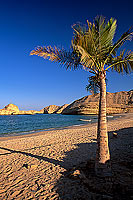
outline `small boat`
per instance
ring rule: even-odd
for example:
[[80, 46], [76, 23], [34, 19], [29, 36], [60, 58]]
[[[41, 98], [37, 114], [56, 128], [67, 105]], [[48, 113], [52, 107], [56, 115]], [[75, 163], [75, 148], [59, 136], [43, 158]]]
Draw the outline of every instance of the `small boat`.
[[91, 119], [87, 120], [88, 119], [80, 119], [80, 121], [84, 121], [89, 122], [91, 121]]
[[113, 116], [106, 116], [109, 118], [113, 118]]

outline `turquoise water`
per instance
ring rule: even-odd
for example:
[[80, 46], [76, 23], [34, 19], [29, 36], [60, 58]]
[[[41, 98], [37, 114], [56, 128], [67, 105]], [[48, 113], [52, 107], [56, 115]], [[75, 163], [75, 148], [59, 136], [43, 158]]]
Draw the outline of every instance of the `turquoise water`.
[[93, 123], [97, 121], [97, 116], [87, 115], [88, 116], [82, 115], [69, 115], [51, 114], [38, 114], [34, 115], [16, 115], [4, 116], [0, 116], [0, 135], [3, 136], [1, 135], [19, 134], [30, 133], [43, 130], [53, 129], [71, 126], [76, 126], [91, 123]]
[[69, 126], [85, 124], [89, 123], [94, 122], [98, 119], [97, 118], [96, 116], [89, 116], [73, 115], [69, 115], [51, 114], [38, 114], [34, 115], [16, 115], [4, 116], [0, 116], [0, 134], [12, 134], [33, 132], [37, 131], [50, 129], [55, 128], [67, 127]]

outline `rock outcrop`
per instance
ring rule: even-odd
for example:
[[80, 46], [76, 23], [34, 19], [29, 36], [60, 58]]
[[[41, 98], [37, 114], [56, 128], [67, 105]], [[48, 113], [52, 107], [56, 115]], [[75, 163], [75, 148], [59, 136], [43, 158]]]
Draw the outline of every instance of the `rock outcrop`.
[[[112, 93], [107, 92], [107, 114], [123, 113], [132, 112], [133, 112], [133, 90], [129, 91], [130, 92], [124, 91], [120, 92]], [[62, 114], [98, 114], [99, 98], [99, 94], [95, 94], [97, 95], [89, 95], [84, 97], [80, 99], [75, 101], [63, 110]]]
[[19, 106], [17, 106], [13, 104], [9, 104], [2, 109], [0, 109], [0, 115], [27, 115], [40, 114], [44, 112], [41, 111], [30, 110], [28, 111], [20, 111], [18, 107]]
[[69, 106], [69, 104], [63, 104], [65, 105], [61, 106], [60, 107], [55, 113], [57, 114], [61, 114], [65, 108]]
[[64, 104], [63, 106], [51, 105], [50, 105], [46, 107], [45, 107], [41, 110], [39, 111], [45, 114], [61, 114], [62, 112], [69, 104]]
[[9, 104], [2, 109], [0, 109], [0, 115], [7, 115], [18, 114], [19, 113], [19, 109], [16, 105], [12, 104]]
[[46, 107], [42, 110], [44, 110], [44, 114], [51, 114], [56, 113], [56, 111], [62, 106], [50, 105]]

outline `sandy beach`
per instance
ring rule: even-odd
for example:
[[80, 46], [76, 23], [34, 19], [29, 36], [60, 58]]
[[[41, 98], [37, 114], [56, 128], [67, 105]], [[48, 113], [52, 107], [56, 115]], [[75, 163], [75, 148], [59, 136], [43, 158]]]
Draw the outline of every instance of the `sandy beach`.
[[[108, 192], [98, 189], [93, 178], [93, 183], [88, 180], [87, 176], [94, 176], [92, 175], [87, 175], [86, 171], [89, 160], [93, 161], [95, 159], [96, 147], [96, 136], [97, 124], [90, 124], [88, 125], [71, 127], [59, 130], [45, 131], [33, 134], [8, 137], [0, 137], [0, 200], [9, 200], [16, 199], [20, 200], [24, 199], [28, 200], [32, 199], [43, 200], [49, 200], [58, 199], [64, 200], [101, 199], [119, 199], [119, 195], [123, 194], [123, 200], [125, 197], [127, 191], [130, 200], [131, 194], [131, 166], [132, 162], [131, 157], [131, 148], [133, 129], [133, 113], [125, 114], [115, 120], [108, 121], [109, 143], [111, 155], [113, 176], [111, 182], [108, 181], [106, 185], [109, 187]], [[117, 132], [117, 138], [113, 137], [113, 132]], [[123, 193], [121, 192], [124, 187]], [[111, 188], [115, 187], [115, 189]]]

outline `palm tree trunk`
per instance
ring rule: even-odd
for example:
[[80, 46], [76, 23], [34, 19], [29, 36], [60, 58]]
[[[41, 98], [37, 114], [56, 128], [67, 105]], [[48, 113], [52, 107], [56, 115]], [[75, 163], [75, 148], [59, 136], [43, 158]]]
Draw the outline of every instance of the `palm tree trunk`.
[[99, 108], [98, 121], [97, 138], [97, 150], [96, 155], [95, 170], [97, 175], [100, 176], [106, 176], [111, 175], [111, 171], [110, 164], [109, 159], [110, 161], [110, 156], [108, 142], [107, 124], [106, 119], [106, 83], [105, 81], [106, 75], [105, 71], [101, 72], [99, 76], [100, 80], [100, 93]]

